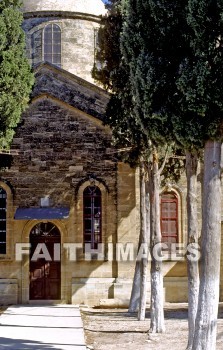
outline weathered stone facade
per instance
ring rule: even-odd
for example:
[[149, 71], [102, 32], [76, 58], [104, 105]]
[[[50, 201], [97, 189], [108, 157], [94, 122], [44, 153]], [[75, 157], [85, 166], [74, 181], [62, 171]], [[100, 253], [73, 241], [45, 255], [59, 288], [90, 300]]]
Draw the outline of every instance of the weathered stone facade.
[[99, 27], [100, 17], [87, 14], [74, 13], [69, 11], [43, 11], [31, 13], [29, 12], [24, 14], [25, 20], [23, 26], [26, 33], [26, 52], [31, 64], [34, 66], [44, 61], [44, 30], [48, 24], [55, 24], [61, 29], [61, 67], [65, 70], [82, 78], [90, 82], [94, 82], [92, 78], [91, 73], [95, 59], [95, 48], [97, 44], [97, 32]]
[[[7, 253], [0, 255], [1, 272], [0, 279], [0, 304], [46, 302], [99, 304], [101, 299], [127, 300], [130, 296], [132, 279], [134, 271], [134, 259], [121, 260], [117, 258], [118, 245], [133, 244], [136, 252], [139, 229], [139, 172], [118, 161], [116, 151], [111, 143], [111, 130], [102, 123], [109, 94], [93, 83], [91, 72], [94, 62], [95, 36], [104, 8], [100, 0], [76, 1], [46, 0], [26, 1], [24, 3], [24, 28], [27, 40], [27, 55], [34, 68], [36, 79], [29, 108], [24, 113], [11, 147], [13, 155], [11, 165], [0, 173], [0, 185], [7, 194]], [[28, 251], [32, 229], [39, 223], [51, 223], [59, 230], [61, 246], [59, 266], [60, 276], [60, 294], [58, 300], [30, 300], [30, 258]], [[84, 239], [83, 235], [84, 227], [83, 213], [84, 209], [83, 195], [86, 188], [92, 185], [92, 181], [101, 191], [101, 243], [105, 244], [104, 255], [99, 259], [86, 260], [83, 247]], [[166, 261], [163, 265], [165, 301], [173, 302], [187, 301], [187, 274], [185, 260], [180, 261]], [[43, 32], [46, 25], [56, 23], [61, 28], [61, 68], [49, 62], [43, 62]], [[170, 185], [166, 190], [176, 193], [178, 200], [178, 223], [179, 243], [186, 243], [186, 193], [185, 178], [177, 185]], [[68, 215], [48, 218], [56, 208], [62, 212], [65, 207], [68, 211]], [[31, 210], [31, 217], [19, 216], [18, 211]], [[221, 273], [221, 299], [223, 299], [223, 282]], [[37, 213], [43, 209], [45, 214], [39, 219]], [[92, 10], [92, 2], [97, 6]], [[74, 243], [78, 249], [72, 250]], [[148, 282], [148, 302], [149, 300], [149, 280]], [[220, 269], [223, 269], [223, 256]], [[85, 10], [88, 2], [89, 11]]]
[[[61, 236], [61, 291], [60, 302], [96, 304], [102, 298], [113, 298], [127, 293], [123, 286], [127, 283], [129, 294], [134, 263], [119, 265], [116, 259], [108, 258], [108, 243], [115, 247], [118, 240], [135, 242], [138, 232], [135, 181], [135, 171], [117, 161], [116, 152], [111, 143], [111, 133], [108, 127], [103, 125], [103, 118], [109, 95], [102, 89], [91, 83], [91, 70], [94, 62], [95, 32], [101, 19], [95, 14], [72, 12], [67, 8], [49, 9], [46, 2], [43, 9], [29, 13], [30, 6], [40, 6], [37, 2], [25, 6], [24, 25], [27, 41], [27, 55], [34, 68], [36, 80], [30, 105], [24, 115], [14, 138], [11, 148], [14, 154], [11, 166], [1, 173], [0, 185], [7, 190], [7, 255], [0, 255], [2, 267], [0, 286], [2, 290], [1, 303], [28, 303], [30, 299], [29, 289], [30, 259], [28, 254], [23, 253], [19, 260], [16, 254], [16, 244], [30, 245], [30, 233], [37, 223], [49, 221], [16, 217], [17, 209], [29, 208], [36, 209], [41, 208], [41, 204], [46, 201], [49, 208], [69, 208], [69, 217], [49, 220], [59, 229]], [[77, 258], [73, 259], [69, 246], [73, 244], [83, 245], [83, 190], [90, 185], [92, 177], [102, 194], [102, 241], [105, 245], [105, 255], [102, 260], [86, 261], [82, 246], [77, 249]], [[55, 23], [61, 27], [62, 61], [61, 68], [43, 60], [43, 30], [48, 23]]]

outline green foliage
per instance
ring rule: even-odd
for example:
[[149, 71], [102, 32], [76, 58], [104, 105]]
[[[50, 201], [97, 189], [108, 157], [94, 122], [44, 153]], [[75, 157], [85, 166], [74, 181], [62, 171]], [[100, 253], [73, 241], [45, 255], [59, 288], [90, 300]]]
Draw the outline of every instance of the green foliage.
[[187, 8], [187, 39], [190, 45], [190, 49], [183, 59], [179, 67], [179, 72], [176, 81], [177, 93], [174, 97], [178, 107], [178, 113], [175, 113], [174, 120], [175, 131], [180, 141], [188, 147], [192, 144], [202, 146], [205, 141], [209, 139], [222, 139], [223, 105], [223, 62], [222, 58], [223, 48], [223, 2], [210, 0], [207, 1], [189, 0]]
[[[169, 68], [168, 75], [166, 72], [166, 65], [170, 66], [168, 58], [163, 59], [161, 56], [161, 48], [157, 48], [157, 41], [158, 35], [163, 37], [164, 30], [164, 26], [166, 14], [166, 8], [161, 6], [160, 11], [163, 17], [162, 21], [154, 16], [155, 14], [153, 7], [149, 10], [148, 1], [125, 1], [111, 1], [109, 14], [104, 19], [99, 32], [99, 48], [96, 56], [99, 63], [97, 68], [95, 67], [93, 73], [94, 78], [102, 83], [105, 88], [112, 90], [113, 95], [108, 105], [106, 118], [105, 122], [111, 126], [116, 144], [119, 148], [125, 147], [131, 149], [128, 157], [126, 152], [124, 157], [131, 162], [135, 161], [143, 155], [147, 158], [152, 144], [157, 147], [162, 146], [171, 141], [169, 129], [171, 128], [169, 117], [164, 107], [164, 103], [168, 104], [169, 91], [166, 91], [166, 81], [170, 81], [169, 77], [172, 76], [173, 71]], [[176, 29], [169, 26], [169, 36], [172, 38]], [[161, 39], [162, 44], [166, 51], [169, 46], [165, 40]], [[153, 50], [150, 55], [149, 47]], [[177, 43], [172, 40], [172, 45]], [[150, 27], [146, 23], [150, 21]], [[160, 109], [160, 101], [162, 101], [162, 105]], [[177, 9], [180, 12], [179, 5]]]
[[176, 144], [172, 144], [171, 150], [170, 151], [170, 155], [167, 160], [165, 164], [165, 166], [161, 176], [161, 185], [163, 188], [166, 184], [171, 183], [177, 183], [180, 179], [182, 175], [182, 174], [185, 170], [185, 166], [186, 162], [184, 151], [183, 149], [176, 146]]
[[121, 38], [121, 49], [124, 60], [130, 67], [130, 79], [132, 100], [134, 104], [135, 116], [142, 130], [147, 133], [148, 137], [156, 147], [161, 146], [174, 140], [172, 120], [172, 113], [175, 112], [176, 107], [173, 103], [173, 98], [176, 92], [175, 78], [177, 74], [181, 60], [188, 48], [183, 36], [182, 35], [182, 28], [185, 27], [185, 12], [186, 0], [178, 1], [155, 1], [149, 0], [145, 1], [139, 0], [135, 1], [129, 0], [124, 2], [123, 15], [123, 28]]
[[162, 0], [123, 0], [123, 23], [120, 41], [124, 64], [129, 67], [129, 77], [130, 91], [135, 117], [140, 128], [156, 146], [174, 141], [186, 149], [201, 148], [207, 139], [222, 139], [223, 91], [222, 87], [223, 75], [222, 45], [223, 31], [222, 23], [223, 15], [223, 1], [173, 0], [168, 1]]
[[139, 155], [145, 152], [149, 148], [147, 139], [138, 131], [134, 114], [132, 109], [133, 105], [131, 100], [129, 78], [129, 69], [122, 59], [120, 48], [120, 35], [122, 28], [122, 20], [121, 9], [119, 0], [111, 0], [108, 5], [109, 10], [107, 15], [102, 19], [102, 23], [98, 35], [98, 49], [96, 53], [96, 62], [92, 74], [94, 78], [102, 84], [104, 88], [112, 91], [111, 99], [107, 107], [107, 110], [105, 118], [105, 124], [108, 124], [111, 128], [113, 132], [113, 140], [118, 149], [124, 149], [127, 151], [121, 151], [120, 156], [122, 160], [128, 161], [133, 165], [138, 161]]
[[113, 138], [115, 146], [120, 150], [120, 159], [129, 163], [133, 166], [139, 163], [141, 157], [148, 158], [150, 153], [151, 145], [149, 141], [145, 135], [138, 130], [134, 114], [130, 109], [125, 107], [128, 99], [124, 99], [120, 98], [120, 94], [116, 93], [117, 94], [112, 95], [107, 107], [107, 112], [105, 118], [105, 123], [111, 127], [113, 134]]
[[107, 89], [115, 91], [119, 88], [119, 83], [122, 79], [122, 75], [120, 74], [119, 65], [121, 61], [120, 42], [120, 34], [122, 22], [122, 17], [120, 11], [119, 1], [115, 0], [111, 0], [108, 4], [108, 14], [102, 18], [101, 25], [98, 32], [98, 46], [96, 52], [95, 63], [93, 68], [92, 73], [93, 78], [101, 83], [105, 89]]
[[138, 122], [135, 117], [134, 106], [131, 95], [129, 76], [129, 67], [124, 61], [120, 49], [120, 34], [122, 30], [122, 23], [121, 4], [119, 0], [111, 0], [109, 3], [109, 14], [102, 19], [102, 24], [99, 31], [99, 46], [96, 54], [97, 64], [93, 70], [93, 77], [102, 84], [104, 88], [113, 92], [107, 108], [105, 119], [105, 124], [107, 124], [112, 128], [114, 142], [117, 148], [121, 149], [120, 155], [121, 159], [127, 161], [134, 166], [138, 162], [141, 156], [148, 156], [151, 144], [147, 136], [139, 129]]
[[142, 155], [147, 157], [152, 145], [162, 151], [165, 145], [175, 143], [180, 147], [190, 150], [202, 148], [204, 143], [208, 139], [222, 139], [223, 91], [223, 22], [223, 1], [215, 0], [126, 0], [118, 1], [112, 0], [110, 4], [110, 12], [105, 18], [99, 34], [99, 49], [97, 53], [97, 57], [99, 64], [94, 71], [94, 77], [102, 83], [104, 87], [111, 90], [113, 94], [107, 108], [106, 123], [110, 125], [113, 131], [115, 143], [119, 148], [126, 148], [132, 151], [124, 153], [124, 158], [129, 161], [137, 161]]
[[132, 147], [131, 157], [136, 160], [149, 149], [152, 144], [158, 147], [174, 141], [180, 146], [187, 149], [202, 148], [204, 143], [208, 139], [222, 139], [223, 91], [223, 2], [214, 0], [122, 0], [122, 2], [113, 0], [110, 4], [110, 11], [100, 30], [99, 48], [97, 58], [100, 64], [95, 72], [95, 78], [102, 82], [104, 86], [114, 93], [108, 106], [106, 121], [112, 128], [116, 144], [120, 147]]
[[20, 8], [20, 1], [14, 0], [2, 0], [0, 3], [0, 148], [8, 148], [13, 137], [15, 128], [20, 120], [21, 114], [26, 107], [29, 100], [29, 97], [34, 80], [33, 74], [31, 73], [31, 69], [27, 59], [25, 56], [25, 37], [21, 25], [22, 25], [23, 17]]

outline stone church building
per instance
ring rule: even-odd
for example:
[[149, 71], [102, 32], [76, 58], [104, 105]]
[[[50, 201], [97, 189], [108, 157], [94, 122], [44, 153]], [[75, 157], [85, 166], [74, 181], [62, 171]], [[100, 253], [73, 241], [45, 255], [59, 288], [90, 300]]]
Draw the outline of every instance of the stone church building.
[[[26, 47], [27, 55], [34, 70], [36, 79], [29, 106], [23, 115], [11, 146], [10, 164], [0, 174], [0, 304], [47, 302], [97, 305], [101, 299], [129, 299], [135, 263], [135, 255], [139, 233], [139, 188], [138, 171], [119, 161], [111, 142], [111, 130], [102, 123], [109, 95], [92, 80], [91, 73], [95, 59], [95, 48], [97, 44], [97, 33], [100, 23], [100, 16], [106, 12], [102, 0], [24, 0], [22, 9], [24, 16], [23, 28], [26, 34]], [[186, 190], [183, 180], [182, 184], [170, 185], [161, 191], [161, 223], [163, 240], [186, 244]], [[165, 300], [171, 302], [182, 302], [187, 300], [187, 275], [185, 259], [178, 258], [166, 260], [163, 267]], [[221, 298], [223, 301], [223, 280], [221, 272]]]

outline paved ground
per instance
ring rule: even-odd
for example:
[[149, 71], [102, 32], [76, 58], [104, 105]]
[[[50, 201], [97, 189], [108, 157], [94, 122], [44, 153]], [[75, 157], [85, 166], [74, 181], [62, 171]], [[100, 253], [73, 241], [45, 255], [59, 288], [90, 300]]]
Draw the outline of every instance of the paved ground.
[[21, 306], [17, 305], [8, 308], [0, 317], [0, 349], [3, 350], [9, 349], [14, 350], [51, 350], [55, 349], [60, 350], [86, 350], [84, 338], [83, 327], [81, 318], [79, 308], [71, 305], [39, 306]]

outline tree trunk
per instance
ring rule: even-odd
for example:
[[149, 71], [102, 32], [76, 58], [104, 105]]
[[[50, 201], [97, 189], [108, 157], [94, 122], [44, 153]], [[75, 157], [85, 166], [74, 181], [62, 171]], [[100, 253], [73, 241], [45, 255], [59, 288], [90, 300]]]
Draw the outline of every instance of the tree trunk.
[[221, 146], [219, 142], [209, 141], [205, 143], [204, 160], [204, 174], [203, 197], [202, 215], [201, 260], [200, 283], [198, 306], [193, 344], [192, 350], [216, 350], [217, 319], [219, 296], [220, 257], [221, 231], [221, 191], [220, 170]]
[[[149, 239], [148, 235], [149, 235], [147, 224], [146, 213], [147, 215], [146, 200], [146, 187], [145, 170], [143, 166], [141, 166], [140, 177], [140, 216], [141, 238], [141, 243], [146, 245], [148, 248]], [[142, 257], [140, 260], [140, 294], [139, 305], [138, 320], [142, 321], [143, 320], [145, 319], [146, 305], [147, 286], [148, 264], [148, 256], [146, 257]]]
[[[140, 268], [140, 261], [137, 259], [135, 264], [135, 268], [133, 282], [132, 287], [130, 300], [129, 304], [128, 313], [132, 313], [135, 312], [139, 310], [140, 292], [141, 279]], [[140, 231], [138, 245], [138, 252], [139, 252], [141, 244], [142, 244], [141, 223], [140, 222]], [[139, 180], [140, 184], [140, 204], [141, 202], [141, 169], [140, 172], [140, 176]], [[140, 205], [140, 216], [141, 214], [141, 203]], [[140, 219], [141, 221], [141, 216]]]
[[[136, 260], [135, 269], [132, 288], [129, 306], [128, 312], [131, 313], [135, 312], [139, 310], [140, 295], [141, 277], [141, 262], [140, 260]], [[145, 217], [146, 226], [147, 244], [149, 244], [150, 226], [150, 209], [149, 196], [149, 192], [148, 181], [146, 181], [145, 184], [145, 211], [146, 219]], [[138, 253], [142, 244], [142, 233], [141, 231], [139, 236]], [[140, 209], [141, 211], [141, 206]]]
[[[193, 245], [195, 244], [198, 245], [198, 238], [199, 238], [197, 221], [198, 223], [197, 210], [197, 180], [198, 158], [197, 152], [193, 154], [189, 152], [186, 152], [186, 163], [187, 185], [187, 207], [188, 229], [188, 244]], [[195, 328], [195, 323], [197, 312], [198, 299], [199, 289], [199, 266], [198, 261], [192, 261], [189, 259], [187, 260], [188, 280], [188, 327], [189, 331], [188, 338], [187, 350], [192, 349], [193, 340]]]
[[151, 229], [150, 243], [151, 255], [151, 304], [150, 309], [151, 317], [150, 332], [161, 333], [165, 331], [164, 321], [163, 300], [163, 286], [162, 265], [162, 261], [155, 256], [154, 257], [154, 253], [156, 248], [156, 255], [161, 256], [161, 239], [160, 216], [160, 201], [159, 197], [160, 181], [160, 173], [158, 167], [158, 158], [156, 152], [154, 152], [153, 159], [153, 163], [151, 173], [150, 197]]
[[[139, 307], [140, 293], [140, 287], [141, 283], [140, 274], [140, 261], [136, 260], [135, 266], [135, 270], [134, 275], [132, 288], [130, 300], [129, 304], [128, 313], [133, 313], [137, 311], [138, 311]], [[140, 243], [140, 240], [139, 241]]]

